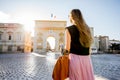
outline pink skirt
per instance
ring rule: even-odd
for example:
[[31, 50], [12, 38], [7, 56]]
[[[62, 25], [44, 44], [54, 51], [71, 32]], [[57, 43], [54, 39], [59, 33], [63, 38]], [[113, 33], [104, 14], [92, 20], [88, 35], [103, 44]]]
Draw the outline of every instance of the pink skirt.
[[70, 61], [69, 62], [69, 80], [95, 80], [94, 77], [93, 69], [90, 56], [83, 56], [79, 55], [71, 54], [69, 56]]

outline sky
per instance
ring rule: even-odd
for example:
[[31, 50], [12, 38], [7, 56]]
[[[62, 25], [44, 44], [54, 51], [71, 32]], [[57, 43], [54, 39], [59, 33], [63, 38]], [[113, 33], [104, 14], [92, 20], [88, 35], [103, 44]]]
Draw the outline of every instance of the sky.
[[[89, 26], [94, 28], [94, 36], [98, 36], [100, 35], [105, 36], [109, 36], [110, 39], [113, 39], [120, 40], [120, 4], [120, 0], [0, 0], [0, 23], [4, 22], [18, 22], [23, 24], [26, 26], [26, 30], [30, 30], [33, 31], [34, 25], [34, 20], [63, 20], [67, 21], [67, 26], [71, 25], [68, 16], [69, 14], [72, 9], [76, 9], [76, 8], [81, 10], [83, 16], [86, 22]], [[50, 16], [52, 13], [54, 17], [55, 15], [55, 18]]]

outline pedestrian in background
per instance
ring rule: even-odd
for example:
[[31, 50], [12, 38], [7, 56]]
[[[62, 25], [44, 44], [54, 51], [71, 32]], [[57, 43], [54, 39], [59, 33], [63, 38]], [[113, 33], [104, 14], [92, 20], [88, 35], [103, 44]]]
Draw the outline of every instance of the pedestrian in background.
[[69, 17], [72, 24], [71, 26], [66, 27], [65, 34], [65, 50], [66, 48], [67, 52], [70, 52], [69, 57], [69, 79], [72, 80], [94, 80], [94, 74], [92, 65], [90, 55], [90, 47], [92, 43], [93, 40], [92, 37], [89, 27], [88, 27], [83, 18], [81, 11], [78, 9], [73, 9], [70, 13]]

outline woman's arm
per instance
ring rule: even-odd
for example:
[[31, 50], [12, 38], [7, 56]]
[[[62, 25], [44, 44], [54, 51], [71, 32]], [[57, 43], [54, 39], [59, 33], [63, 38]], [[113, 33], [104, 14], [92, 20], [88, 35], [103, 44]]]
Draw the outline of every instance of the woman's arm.
[[70, 49], [71, 37], [69, 32], [67, 28], [65, 31], [65, 49], [69, 51], [70, 51]]

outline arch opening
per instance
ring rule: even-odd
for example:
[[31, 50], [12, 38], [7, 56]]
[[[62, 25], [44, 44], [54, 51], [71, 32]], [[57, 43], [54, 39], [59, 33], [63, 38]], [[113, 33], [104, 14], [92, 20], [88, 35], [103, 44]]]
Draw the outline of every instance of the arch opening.
[[47, 38], [47, 49], [49, 50], [53, 50], [51, 51], [55, 50], [55, 38], [51, 36]]

